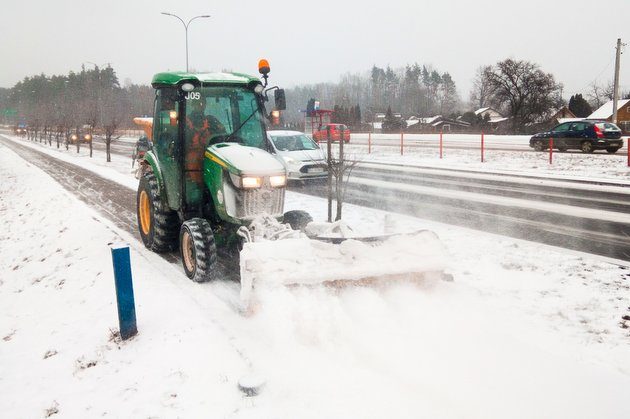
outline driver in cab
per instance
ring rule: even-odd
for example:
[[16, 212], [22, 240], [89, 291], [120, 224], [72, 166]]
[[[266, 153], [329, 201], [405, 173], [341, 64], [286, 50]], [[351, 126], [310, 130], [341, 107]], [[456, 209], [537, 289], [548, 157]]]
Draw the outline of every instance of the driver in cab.
[[186, 119], [186, 145], [185, 168], [192, 180], [201, 181], [203, 157], [205, 149], [208, 145], [209, 139], [217, 135], [225, 134], [226, 130], [222, 123], [214, 116], [205, 113], [206, 107], [206, 101], [204, 97], [200, 95], [199, 99], [194, 99], [187, 101], [186, 105], [189, 109]]

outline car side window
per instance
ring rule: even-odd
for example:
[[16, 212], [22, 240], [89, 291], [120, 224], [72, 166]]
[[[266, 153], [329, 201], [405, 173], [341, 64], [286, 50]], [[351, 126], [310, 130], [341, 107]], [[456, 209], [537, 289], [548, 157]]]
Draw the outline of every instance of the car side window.
[[556, 126], [552, 131], [555, 132], [565, 132], [569, 130], [569, 124], [565, 124], [567, 123]]
[[571, 130], [574, 131], [584, 131], [586, 128], [586, 124], [582, 123], [574, 123], [572, 126]]

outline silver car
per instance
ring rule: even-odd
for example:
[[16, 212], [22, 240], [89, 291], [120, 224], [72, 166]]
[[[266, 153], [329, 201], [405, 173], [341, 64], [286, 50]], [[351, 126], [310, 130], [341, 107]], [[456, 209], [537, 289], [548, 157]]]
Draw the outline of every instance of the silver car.
[[268, 131], [268, 134], [274, 155], [283, 163], [287, 171], [287, 177], [291, 180], [322, 179], [328, 176], [326, 159], [323, 151], [316, 142], [302, 132], [294, 131]]

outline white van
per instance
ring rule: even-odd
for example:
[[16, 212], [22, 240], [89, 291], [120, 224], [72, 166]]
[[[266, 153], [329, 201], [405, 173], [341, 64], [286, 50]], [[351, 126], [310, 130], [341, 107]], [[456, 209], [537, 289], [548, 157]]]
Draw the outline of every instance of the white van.
[[321, 179], [328, 177], [326, 158], [324, 153], [320, 146], [309, 137], [300, 131], [275, 130], [273, 131], [268, 131], [269, 140], [273, 149], [273, 153], [279, 161], [283, 163], [287, 171], [287, 176], [289, 180]]

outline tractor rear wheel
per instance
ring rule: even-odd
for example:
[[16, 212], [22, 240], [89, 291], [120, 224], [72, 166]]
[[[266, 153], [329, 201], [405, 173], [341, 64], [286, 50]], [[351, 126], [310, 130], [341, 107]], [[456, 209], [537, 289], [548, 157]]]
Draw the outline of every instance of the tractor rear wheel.
[[285, 213], [283, 217], [283, 222], [289, 224], [293, 230], [297, 230], [304, 231], [304, 230], [308, 223], [312, 222], [313, 220], [312, 216], [308, 213], [304, 211], [300, 210], [292, 210]]
[[140, 235], [145, 246], [153, 251], [160, 253], [171, 251], [177, 248], [177, 236], [179, 225], [179, 221], [176, 212], [169, 209], [166, 204], [162, 202], [159, 192], [158, 182], [154, 174], [150, 172], [146, 172], [140, 179], [137, 196], [137, 218]]
[[194, 218], [183, 223], [180, 230], [180, 252], [184, 269], [187, 276], [192, 280], [196, 282], [207, 282], [216, 278], [217, 274], [217, 251], [213, 232], [211, 227], [207, 220], [200, 218]]

